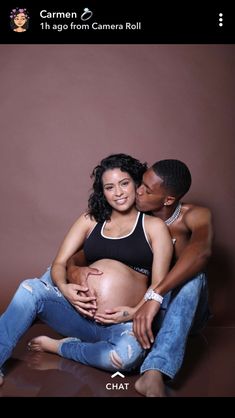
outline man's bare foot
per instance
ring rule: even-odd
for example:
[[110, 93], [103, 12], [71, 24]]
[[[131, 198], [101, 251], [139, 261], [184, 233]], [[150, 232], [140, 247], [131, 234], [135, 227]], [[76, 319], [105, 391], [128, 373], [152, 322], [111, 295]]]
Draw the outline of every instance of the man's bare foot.
[[57, 340], [46, 336], [40, 336], [33, 338], [28, 344], [28, 349], [31, 351], [48, 352], [58, 354], [58, 350], [60, 343], [67, 339], [66, 338], [64, 339]]
[[4, 381], [4, 379], [0, 371], [0, 387], [3, 385]]
[[143, 395], [147, 397], [166, 397], [165, 385], [164, 384], [161, 372], [160, 372], [156, 370], [148, 370], [136, 381], [135, 386], [136, 391]]

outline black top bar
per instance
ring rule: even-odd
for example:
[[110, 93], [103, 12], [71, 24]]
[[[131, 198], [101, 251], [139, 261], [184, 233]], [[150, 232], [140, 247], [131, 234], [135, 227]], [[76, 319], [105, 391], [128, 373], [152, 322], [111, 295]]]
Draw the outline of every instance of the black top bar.
[[[33, 43], [53, 43], [57, 44], [90, 43], [151, 44], [162, 43], [235, 43], [235, 14], [230, 6], [226, 6], [224, 1], [209, 6], [202, 2], [190, 2], [186, 5], [176, 1], [172, 2], [144, 1], [139, 4], [127, 0], [123, 1], [92, 0], [71, 2], [65, 0], [59, 7], [57, 2], [43, 1], [36, 5], [32, 5], [32, 1], [17, 0], [8, 2], [7, 6], [1, 7], [0, 30], [0, 43], [28, 44]], [[19, 11], [26, 14], [27, 24], [22, 30], [14, 23], [14, 19]]]

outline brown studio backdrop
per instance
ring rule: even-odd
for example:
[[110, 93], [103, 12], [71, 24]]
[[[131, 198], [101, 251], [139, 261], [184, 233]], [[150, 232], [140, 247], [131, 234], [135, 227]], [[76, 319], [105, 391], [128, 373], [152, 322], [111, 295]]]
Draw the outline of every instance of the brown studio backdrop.
[[0, 304], [1, 310], [6, 307], [20, 281], [25, 278], [39, 276], [51, 262], [66, 231], [79, 214], [85, 209], [91, 184], [90, 175], [92, 169], [101, 158], [111, 153], [125, 152], [151, 164], [161, 158], [178, 158], [186, 162], [192, 171], [193, 187], [184, 200], [208, 206], [213, 210], [215, 229], [214, 254], [209, 267], [210, 299], [214, 314], [213, 325], [235, 325], [235, 286], [234, 279], [235, 261], [234, 222], [234, 101], [235, 45], [1, 45], [0, 87], [1, 129], [1, 162], [0, 167], [1, 201], [0, 209], [1, 217], [1, 283]]

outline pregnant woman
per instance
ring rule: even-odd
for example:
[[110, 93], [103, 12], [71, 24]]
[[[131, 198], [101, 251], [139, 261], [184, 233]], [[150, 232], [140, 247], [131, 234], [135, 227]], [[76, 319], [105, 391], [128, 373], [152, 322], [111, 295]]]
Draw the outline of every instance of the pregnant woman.
[[[30, 279], [22, 282], [7, 309], [0, 319], [0, 368], [6, 362], [19, 339], [37, 317], [61, 334], [69, 338], [55, 340], [45, 336], [37, 337], [30, 342], [30, 349], [56, 353], [65, 358], [110, 371], [120, 369], [129, 371], [138, 366], [143, 359], [144, 351], [134, 336], [132, 330], [132, 319], [135, 312], [145, 301], [144, 296], [149, 284], [149, 278], [151, 274], [150, 289], [163, 279], [168, 271], [172, 255], [172, 243], [166, 224], [159, 219], [139, 213], [135, 206], [135, 193], [146, 167], [133, 157], [123, 154], [116, 154], [103, 159], [93, 171], [93, 192], [89, 199], [88, 210], [77, 219], [67, 234], [50, 269], [39, 279]], [[85, 317], [78, 311], [83, 299], [78, 294], [81, 286], [66, 282], [66, 262], [82, 246], [89, 264], [103, 271], [102, 276], [90, 275], [88, 286], [96, 296], [91, 298], [91, 309], [98, 308], [92, 318]], [[107, 309], [115, 312], [112, 323], [104, 325], [101, 319]], [[159, 304], [163, 299], [158, 294]], [[97, 302], [95, 308], [93, 303], [95, 298]]]

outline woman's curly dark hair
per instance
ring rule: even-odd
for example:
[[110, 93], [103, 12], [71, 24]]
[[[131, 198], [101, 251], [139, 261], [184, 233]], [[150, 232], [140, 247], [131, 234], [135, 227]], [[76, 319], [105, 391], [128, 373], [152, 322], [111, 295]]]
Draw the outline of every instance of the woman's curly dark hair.
[[112, 211], [112, 207], [108, 203], [104, 195], [103, 190], [102, 176], [106, 170], [118, 168], [122, 171], [128, 173], [134, 181], [137, 187], [140, 185], [144, 173], [147, 169], [147, 164], [145, 163], [142, 164], [140, 161], [130, 156], [125, 154], [120, 153], [118, 154], [113, 154], [103, 159], [100, 164], [95, 167], [91, 175], [91, 178], [94, 178], [93, 187], [93, 191], [89, 198], [88, 203], [88, 214], [92, 217], [98, 222], [103, 222], [110, 219]]

